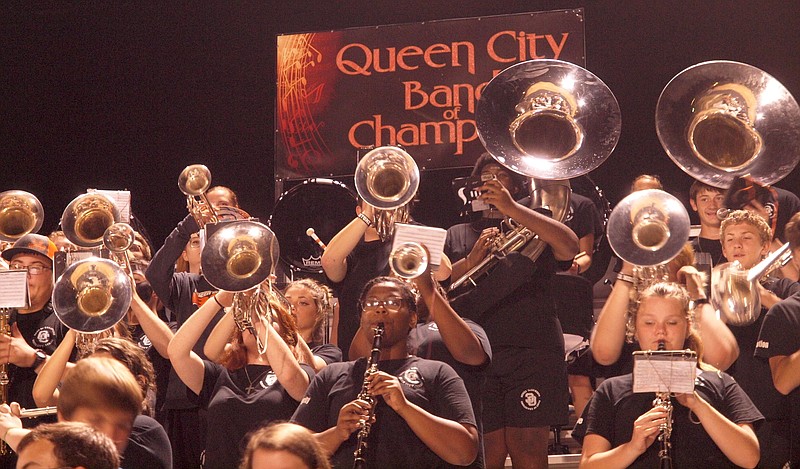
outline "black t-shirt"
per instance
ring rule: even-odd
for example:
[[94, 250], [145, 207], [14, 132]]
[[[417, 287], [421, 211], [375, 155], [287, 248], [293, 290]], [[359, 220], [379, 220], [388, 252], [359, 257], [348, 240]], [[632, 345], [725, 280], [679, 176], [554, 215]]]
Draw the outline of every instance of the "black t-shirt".
[[718, 239], [703, 238], [698, 236], [691, 240], [691, 244], [696, 254], [697, 253], [706, 253], [710, 255], [712, 264], [712, 267], [719, 265], [727, 261], [723, 254], [721, 241]]
[[786, 241], [785, 235], [784, 233], [785, 227], [789, 220], [795, 213], [800, 212], [800, 198], [792, 192], [778, 187], [773, 187], [776, 191], [778, 195], [778, 215], [776, 223], [775, 236], [782, 241]]
[[[248, 433], [274, 420], [288, 420], [294, 412], [298, 404], [283, 387], [270, 367], [265, 365], [249, 365], [242, 369], [230, 372], [222, 366], [204, 359], [205, 372], [202, 389], [199, 395], [200, 406], [207, 409], [208, 430], [206, 439], [205, 462], [204, 469], [228, 469], [238, 467], [242, 454], [247, 442], [246, 437]], [[313, 368], [304, 364], [300, 365], [310, 378], [314, 376]], [[247, 392], [249, 386], [253, 386], [254, 390]]]
[[[452, 307], [462, 316], [473, 320], [483, 327], [493, 347], [514, 347], [533, 348], [563, 355], [563, 336], [551, 290], [552, 277], [556, 271], [569, 267], [571, 260], [564, 263], [557, 263], [548, 245], [535, 262], [518, 252], [513, 252], [498, 261], [494, 267], [477, 282], [477, 286], [451, 300]], [[493, 220], [483, 221], [479, 223], [456, 225], [448, 229], [445, 247], [445, 253], [454, 263], [468, 255], [483, 229], [497, 222]], [[531, 331], [537, 331], [532, 336]]]
[[602, 216], [594, 204], [591, 199], [580, 194], [573, 192], [570, 195], [570, 203], [569, 208], [564, 220], [564, 224], [570, 228], [580, 239], [590, 234], [594, 234], [596, 240], [603, 235], [603, 227]]
[[307, 344], [309, 347], [313, 355], [322, 358], [328, 366], [329, 364], [342, 361], [343, 355], [341, 349], [335, 345], [331, 344], [322, 344], [316, 345], [312, 342]]
[[388, 274], [390, 270], [388, 262], [391, 250], [392, 241], [388, 240], [384, 242], [379, 240], [366, 242], [362, 238], [347, 258], [347, 269], [345, 277], [338, 285], [339, 314], [338, 333], [338, 346], [342, 350], [347, 352], [359, 326], [360, 316], [358, 303], [362, 290], [366, 283], [376, 277]]
[[[595, 392], [571, 435], [582, 443], [586, 434], [596, 434], [606, 439], [614, 448], [631, 440], [634, 421], [653, 407], [654, 393], [632, 393], [632, 374], [606, 379]], [[672, 398], [673, 412], [673, 423], [671, 435], [673, 466], [677, 468], [702, 468], [737, 467], [729, 461], [707, 433], [694, 415], [690, 417], [688, 408], [681, 405], [676, 398]], [[764, 418], [732, 377], [722, 372], [699, 371], [695, 383], [695, 391], [707, 402], [729, 420], [737, 424], [760, 422]], [[659, 442], [655, 441], [629, 468], [659, 468]]]
[[[481, 422], [482, 408], [481, 394], [485, 376], [483, 371], [491, 360], [492, 354], [490, 343], [482, 327], [471, 320], [466, 319], [465, 321], [480, 342], [482, 347], [488, 358], [487, 363], [480, 366], [467, 365], [455, 360], [443, 341], [436, 322], [420, 324], [410, 332], [408, 339], [410, 353], [421, 358], [440, 361], [449, 364], [462, 379], [472, 404], [474, 414], [476, 419], [479, 436], [482, 437], [482, 426]], [[484, 467], [483, 451], [479, 451], [479, 455], [470, 467], [477, 468]]]
[[[734, 377], [739, 384], [745, 391], [768, 421], [779, 420], [786, 420], [790, 417], [786, 410], [789, 404], [788, 398], [777, 391], [773, 384], [771, 372], [768, 363], [760, 359], [755, 358], [755, 352], [760, 330], [767, 311], [762, 309], [758, 319], [752, 324], [747, 326], [728, 326], [735, 337], [739, 347], [739, 355], [737, 359], [727, 372]], [[800, 290], [800, 284], [787, 279], [780, 279], [766, 285], [767, 288], [781, 298], [786, 298]]]
[[[800, 294], [796, 294], [772, 306], [763, 321], [755, 351], [755, 356], [764, 361], [768, 366], [770, 358], [777, 356], [789, 356], [800, 350]], [[794, 463], [800, 463], [800, 388], [795, 388], [789, 395], [790, 406], [791, 433], [792, 437], [791, 448], [791, 458]], [[787, 414], [787, 409], [782, 410]]]
[[121, 469], [172, 469], [172, 452], [169, 440], [164, 429], [158, 422], [151, 418], [140, 414], [135, 419], [128, 443], [122, 458]]
[[[41, 350], [50, 355], [54, 352], [65, 336], [68, 329], [60, 321], [53, 311], [52, 305], [49, 301], [42, 310], [26, 314], [13, 313], [8, 321], [10, 325], [16, 324], [23, 338], [32, 348]], [[10, 381], [8, 396], [9, 402], [17, 402], [24, 408], [33, 408], [37, 407], [32, 395], [32, 389], [37, 376], [34, 369], [18, 367], [14, 365], [8, 365]], [[49, 419], [32, 419], [37, 424]]]
[[[413, 357], [403, 359], [379, 361], [378, 369], [398, 377], [407, 400], [436, 416], [472, 426], [476, 425], [470, 401], [462, 380], [449, 365], [442, 362]], [[367, 360], [362, 358], [355, 361], [331, 364], [323, 369], [313, 380], [304, 398], [291, 419], [317, 433], [335, 427], [341, 407], [356, 399], [362, 387]], [[378, 468], [453, 468], [430, 450], [413, 432], [406, 422], [387, 405], [379, 399], [375, 412], [376, 420], [371, 427], [366, 454], [367, 466]], [[352, 468], [358, 432], [354, 432], [347, 441], [343, 442], [331, 458], [332, 465], [337, 468]]]

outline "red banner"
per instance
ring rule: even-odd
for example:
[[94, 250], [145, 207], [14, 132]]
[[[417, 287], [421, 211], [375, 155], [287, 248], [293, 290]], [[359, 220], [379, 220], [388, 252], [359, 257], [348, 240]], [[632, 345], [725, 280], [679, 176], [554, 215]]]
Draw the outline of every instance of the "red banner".
[[483, 149], [475, 129], [474, 110], [483, 88], [494, 75], [520, 61], [543, 58], [562, 60], [585, 66], [583, 9], [578, 9], [363, 28], [326, 32], [282, 35], [278, 37], [275, 177], [281, 179], [348, 175], [354, 171], [359, 150], [371, 146], [400, 145], [414, 157], [421, 169], [471, 166]]

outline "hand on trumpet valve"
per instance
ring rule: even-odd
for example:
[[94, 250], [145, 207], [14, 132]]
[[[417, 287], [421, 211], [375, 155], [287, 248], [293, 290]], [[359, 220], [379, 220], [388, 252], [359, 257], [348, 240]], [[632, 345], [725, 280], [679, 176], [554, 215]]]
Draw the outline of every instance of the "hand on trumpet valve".
[[489, 227], [482, 231], [474, 245], [471, 251], [467, 256], [467, 261], [469, 266], [473, 266], [485, 258], [492, 250], [494, 239], [501, 233], [497, 227]]
[[676, 276], [677, 281], [685, 286], [691, 298], [697, 298], [705, 295], [705, 291], [706, 279], [704, 273], [700, 272], [693, 266], [687, 265], [680, 268], [677, 273]]

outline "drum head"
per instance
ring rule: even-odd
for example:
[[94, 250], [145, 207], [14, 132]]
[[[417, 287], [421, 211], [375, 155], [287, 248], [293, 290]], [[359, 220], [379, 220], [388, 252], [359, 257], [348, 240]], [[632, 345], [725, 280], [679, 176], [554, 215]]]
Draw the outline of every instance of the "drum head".
[[317, 178], [306, 180], [284, 192], [279, 198], [267, 224], [277, 236], [281, 249], [281, 258], [292, 270], [313, 273], [322, 273], [321, 261], [322, 249], [306, 232], [311, 227], [322, 242], [327, 243], [345, 226], [355, 217], [355, 209], [357, 201], [355, 194], [341, 182]]

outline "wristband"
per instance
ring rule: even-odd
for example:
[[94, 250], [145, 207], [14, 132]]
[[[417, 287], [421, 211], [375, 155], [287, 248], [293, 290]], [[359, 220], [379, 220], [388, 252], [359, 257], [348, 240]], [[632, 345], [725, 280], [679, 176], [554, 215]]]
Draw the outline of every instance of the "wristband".
[[361, 219], [366, 225], [368, 227], [372, 226], [372, 222], [369, 218], [368, 216], [367, 216], [363, 213], [359, 213], [357, 216], [357, 218]]
[[635, 280], [633, 276], [626, 274], [622, 273], [618, 273], [617, 276], [617, 280], [618, 280], [629, 283], [633, 285]]
[[225, 308], [219, 301], [216, 297], [216, 295], [213, 295], [212, 298], [218, 305], [220, 308], [224, 310]]

